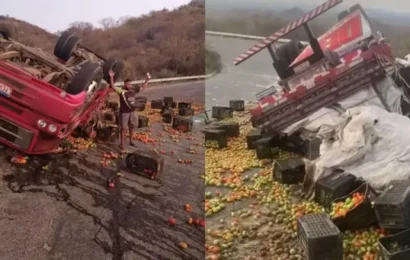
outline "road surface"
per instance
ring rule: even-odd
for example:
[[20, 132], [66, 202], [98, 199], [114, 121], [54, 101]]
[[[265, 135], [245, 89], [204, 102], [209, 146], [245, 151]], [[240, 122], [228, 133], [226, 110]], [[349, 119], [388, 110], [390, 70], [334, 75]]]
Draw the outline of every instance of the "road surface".
[[[162, 126], [156, 124], [150, 128], [153, 138], [162, 140], [158, 146], [139, 144], [140, 148], [164, 150], [165, 169], [160, 182], [153, 181], [144, 177], [126, 173], [124, 177], [116, 179], [116, 185], [114, 189], [107, 188], [107, 179], [116, 175], [121, 160], [112, 166], [102, 167], [100, 161], [103, 152], [116, 151], [117, 144], [106, 144], [70, 155], [30, 157], [28, 163], [23, 165], [13, 165], [9, 163], [12, 151], [4, 147], [0, 152], [0, 247], [0, 259], [11, 260], [105, 260], [204, 259], [204, 228], [198, 225], [191, 225], [187, 223], [188, 218], [203, 218], [204, 186], [200, 175], [204, 173], [203, 147], [198, 145], [203, 143], [202, 134], [199, 133], [200, 126], [196, 126], [192, 134], [183, 134], [180, 138], [180, 142], [174, 142], [166, 134], [160, 138], [157, 134], [163, 133]], [[165, 95], [183, 99], [188, 98], [203, 101], [204, 83], [192, 82], [169, 87], [164, 86], [148, 89], [144, 94], [150, 99], [160, 98]], [[178, 163], [178, 159], [192, 159], [194, 163], [187, 165]], [[192, 146], [197, 150], [199, 154], [189, 154], [185, 151]], [[187, 202], [192, 205], [192, 213], [184, 211], [184, 206]], [[170, 217], [176, 218], [176, 226], [170, 226], [167, 222]], [[188, 248], [182, 249], [177, 246], [181, 242], [187, 243]]]
[[206, 44], [221, 55], [221, 60], [223, 64], [223, 72], [211, 78], [206, 80], [206, 88], [205, 93], [206, 103], [206, 107], [209, 108], [215, 105], [228, 105], [230, 99], [243, 99], [249, 101], [256, 101], [255, 94], [261, 91], [276, 80], [277, 75], [273, 67], [271, 58], [267, 50], [262, 51], [243, 63], [237, 66], [233, 65], [232, 60], [246, 50], [254, 45], [257, 41], [241, 39], [216, 36], [206, 35]]

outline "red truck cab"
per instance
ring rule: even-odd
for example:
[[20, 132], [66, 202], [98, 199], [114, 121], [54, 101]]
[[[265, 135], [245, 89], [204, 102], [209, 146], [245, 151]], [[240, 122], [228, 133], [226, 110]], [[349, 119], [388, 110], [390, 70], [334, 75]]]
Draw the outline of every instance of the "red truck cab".
[[[107, 77], [108, 70], [115, 66], [116, 60], [106, 61], [102, 67], [102, 62], [94, 62], [85, 60], [81, 65], [75, 64], [70, 67], [60, 62], [57, 58], [21, 44], [11, 39], [0, 39], [0, 52], [6, 52], [11, 50], [3, 49], [10, 42], [17, 48], [37, 57], [46, 64], [58, 71], [41, 79], [30, 73], [18, 63], [14, 64], [12, 60], [0, 60], [0, 142], [27, 154], [44, 154], [52, 152], [60, 145], [64, 138], [71, 134], [74, 129], [88, 120], [93, 112], [98, 111], [99, 107], [103, 105], [105, 97], [110, 89], [101, 81]], [[72, 76], [72, 80], [66, 85], [62, 84], [58, 85], [50, 83], [53, 76], [62, 74], [67, 73]], [[66, 51], [60, 43], [60, 49]], [[66, 35], [65, 40], [71, 38]], [[69, 57], [66, 55], [66, 62]]]

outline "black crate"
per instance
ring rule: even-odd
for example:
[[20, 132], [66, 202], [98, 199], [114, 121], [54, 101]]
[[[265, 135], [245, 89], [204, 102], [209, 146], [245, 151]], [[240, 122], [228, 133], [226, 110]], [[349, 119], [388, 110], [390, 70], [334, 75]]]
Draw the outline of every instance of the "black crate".
[[177, 107], [179, 108], [177, 109], [184, 108], [191, 108], [192, 104], [191, 103], [183, 102], [179, 102]]
[[147, 102], [147, 97], [145, 96], [136, 96], [135, 99], [138, 103], [139, 102], [146, 104]]
[[170, 102], [170, 103], [174, 102], [174, 101], [173, 97], [171, 97], [167, 96], [169, 97], [164, 97], [163, 99], [164, 103]]
[[138, 128], [140, 128], [147, 127], [149, 122], [149, 118], [148, 117], [143, 115], [139, 115], [138, 118]]
[[234, 111], [244, 111], [245, 109], [245, 104], [244, 100], [230, 100], [229, 102], [230, 106], [233, 110]]
[[313, 138], [315, 139], [305, 141], [303, 145], [303, 153], [306, 157], [306, 158], [310, 160], [314, 160], [320, 157], [320, 146], [322, 142], [323, 141], [319, 138]]
[[227, 135], [225, 131], [220, 129], [215, 129], [209, 128], [204, 131], [205, 135], [205, 141], [215, 141], [218, 143], [218, 147], [220, 148], [224, 148], [227, 147], [228, 139]]
[[410, 259], [410, 229], [408, 229], [403, 231], [396, 234], [380, 238], [378, 242], [381, 254], [384, 260], [406, 260]]
[[227, 134], [228, 137], [238, 137], [240, 134], [240, 128], [239, 123], [235, 122], [217, 122], [214, 124], [215, 128], [225, 130]]
[[258, 159], [270, 159], [280, 151], [276, 148], [273, 148], [272, 143], [273, 137], [269, 137], [271, 136], [267, 137], [264, 137], [254, 142], [253, 144], [255, 148], [256, 155]]
[[218, 106], [213, 106], [212, 109], [212, 118], [214, 118], [220, 120], [230, 118], [234, 117], [233, 116], [233, 112], [232, 108], [228, 107]]
[[255, 149], [254, 142], [262, 138], [262, 134], [260, 129], [255, 128], [251, 130], [246, 137], [247, 144], [247, 148], [250, 149]]
[[401, 180], [399, 181], [393, 181], [389, 183], [387, 187], [381, 195], [376, 199], [374, 203], [374, 207], [378, 221], [381, 227], [385, 228], [400, 229], [405, 229], [410, 228], [410, 180]]
[[164, 104], [163, 100], [152, 100], [151, 103], [151, 108], [154, 109], [162, 109], [164, 105]]
[[146, 104], [144, 103], [137, 103], [135, 104], [136, 106], [136, 111], [139, 111], [140, 112], [145, 110], [146, 106]]
[[343, 260], [343, 244], [342, 235], [338, 228], [332, 222], [327, 214], [322, 213], [320, 214], [311, 214], [300, 217], [297, 222], [298, 228], [298, 238], [305, 253], [308, 260]]
[[356, 177], [350, 174], [341, 172], [335, 172], [330, 175], [317, 180], [315, 186], [315, 201], [327, 209], [331, 209], [332, 203], [335, 199], [348, 195], [350, 193], [361, 185], [358, 181]]
[[301, 138], [299, 134], [300, 133], [296, 133], [288, 136], [281, 136], [280, 141], [278, 145], [281, 149], [281, 150], [298, 154], [303, 155], [305, 155], [304, 149], [305, 143], [306, 141]]
[[334, 203], [346, 201], [347, 198], [352, 197], [354, 193], [358, 192], [364, 195], [365, 197], [364, 201], [354, 208], [348, 211], [346, 215], [335, 218], [332, 218], [333, 223], [338, 227], [340, 231], [345, 232], [343, 231], [349, 230], [353, 231], [367, 228], [377, 223], [375, 212], [372, 206], [372, 203], [377, 196], [376, 192], [372, 188], [368, 183], [363, 183], [360, 187], [355, 190], [348, 195], [334, 200]]
[[125, 164], [126, 170], [132, 173], [142, 175], [149, 177], [154, 180], [158, 180], [163, 170], [164, 162], [164, 158], [161, 156], [151, 151], [142, 151], [138, 150], [128, 154], [125, 158]]
[[178, 108], [178, 114], [181, 116], [193, 116], [194, 114], [194, 110], [191, 108]]
[[172, 121], [174, 117], [174, 111], [171, 109], [164, 109], [163, 113], [162, 114], [162, 118], [164, 123], [172, 123]]
[[173, 101], [167, 101], [165, 102], [164, 103], [164, 107], [169, 108], [173, 108], [173, 109], [177, 107], [177, 103]]
[[193, 124], [193, 120], [188, 118], [182, 118], [174, 117], [172, 123], [172, 127], [177, 130], [184, 132], [188, 132], [192, 131]]
[[277, 160], [274, 163], [273, 171], [273, 175], [274, 179], [281, 183], [286, 184], [296, 184], [303, 181], [305, 174], [305, 165], [304, 161], [300, 158], [289, 158], [291, 159]]

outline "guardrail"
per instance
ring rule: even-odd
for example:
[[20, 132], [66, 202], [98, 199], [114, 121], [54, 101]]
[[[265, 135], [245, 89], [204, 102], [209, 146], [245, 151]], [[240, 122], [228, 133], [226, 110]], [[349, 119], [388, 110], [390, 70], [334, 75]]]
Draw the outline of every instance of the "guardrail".
[[[224, 37], [236, 38], [250, 40], [263, 40], [267, 37], [258, 36], [246, 35], [231, 33], [222, 32], [210, 31], [205, 31], [205, 34], [210, 35]], [[281, 43], [287, 43], [291, 41], [290, 39], [280, 39], [276, 42]], [[301, 41], [302, 44], [304, 45], [308, 45], [309, 43], [305, 41]]]
[[[167, 78], [157, 79], [152, 79], [148, 82], [153, 83], [162, 83], [175, 82], [182, 81], [199, 80], [203, 80], [211, 77], [215, 75], [214, 72], [213, 74], [203, 75], [192, 76], [182, 77]], [[140, 80], [136, 81], [132, 81], [131, 83], [132, 85], [136, 84], [140, 84], [144, 82], [144, 80]], [[124, 82], [119, 82], [115, 83], [115, 86], [123, 86], [124, 84]]]

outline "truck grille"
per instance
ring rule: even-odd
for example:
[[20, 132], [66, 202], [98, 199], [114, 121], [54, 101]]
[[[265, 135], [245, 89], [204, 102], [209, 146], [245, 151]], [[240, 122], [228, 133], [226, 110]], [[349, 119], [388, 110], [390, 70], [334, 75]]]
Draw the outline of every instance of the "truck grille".
[[27, 150], [29, 147], [33, 138], [34, 134], [33, 132], [27, 130], [15, 125], [12, 123], [2, 118], [0, 118], [0, 139], [2, 139], [12, 143], [17, 146], [23, 149]]

